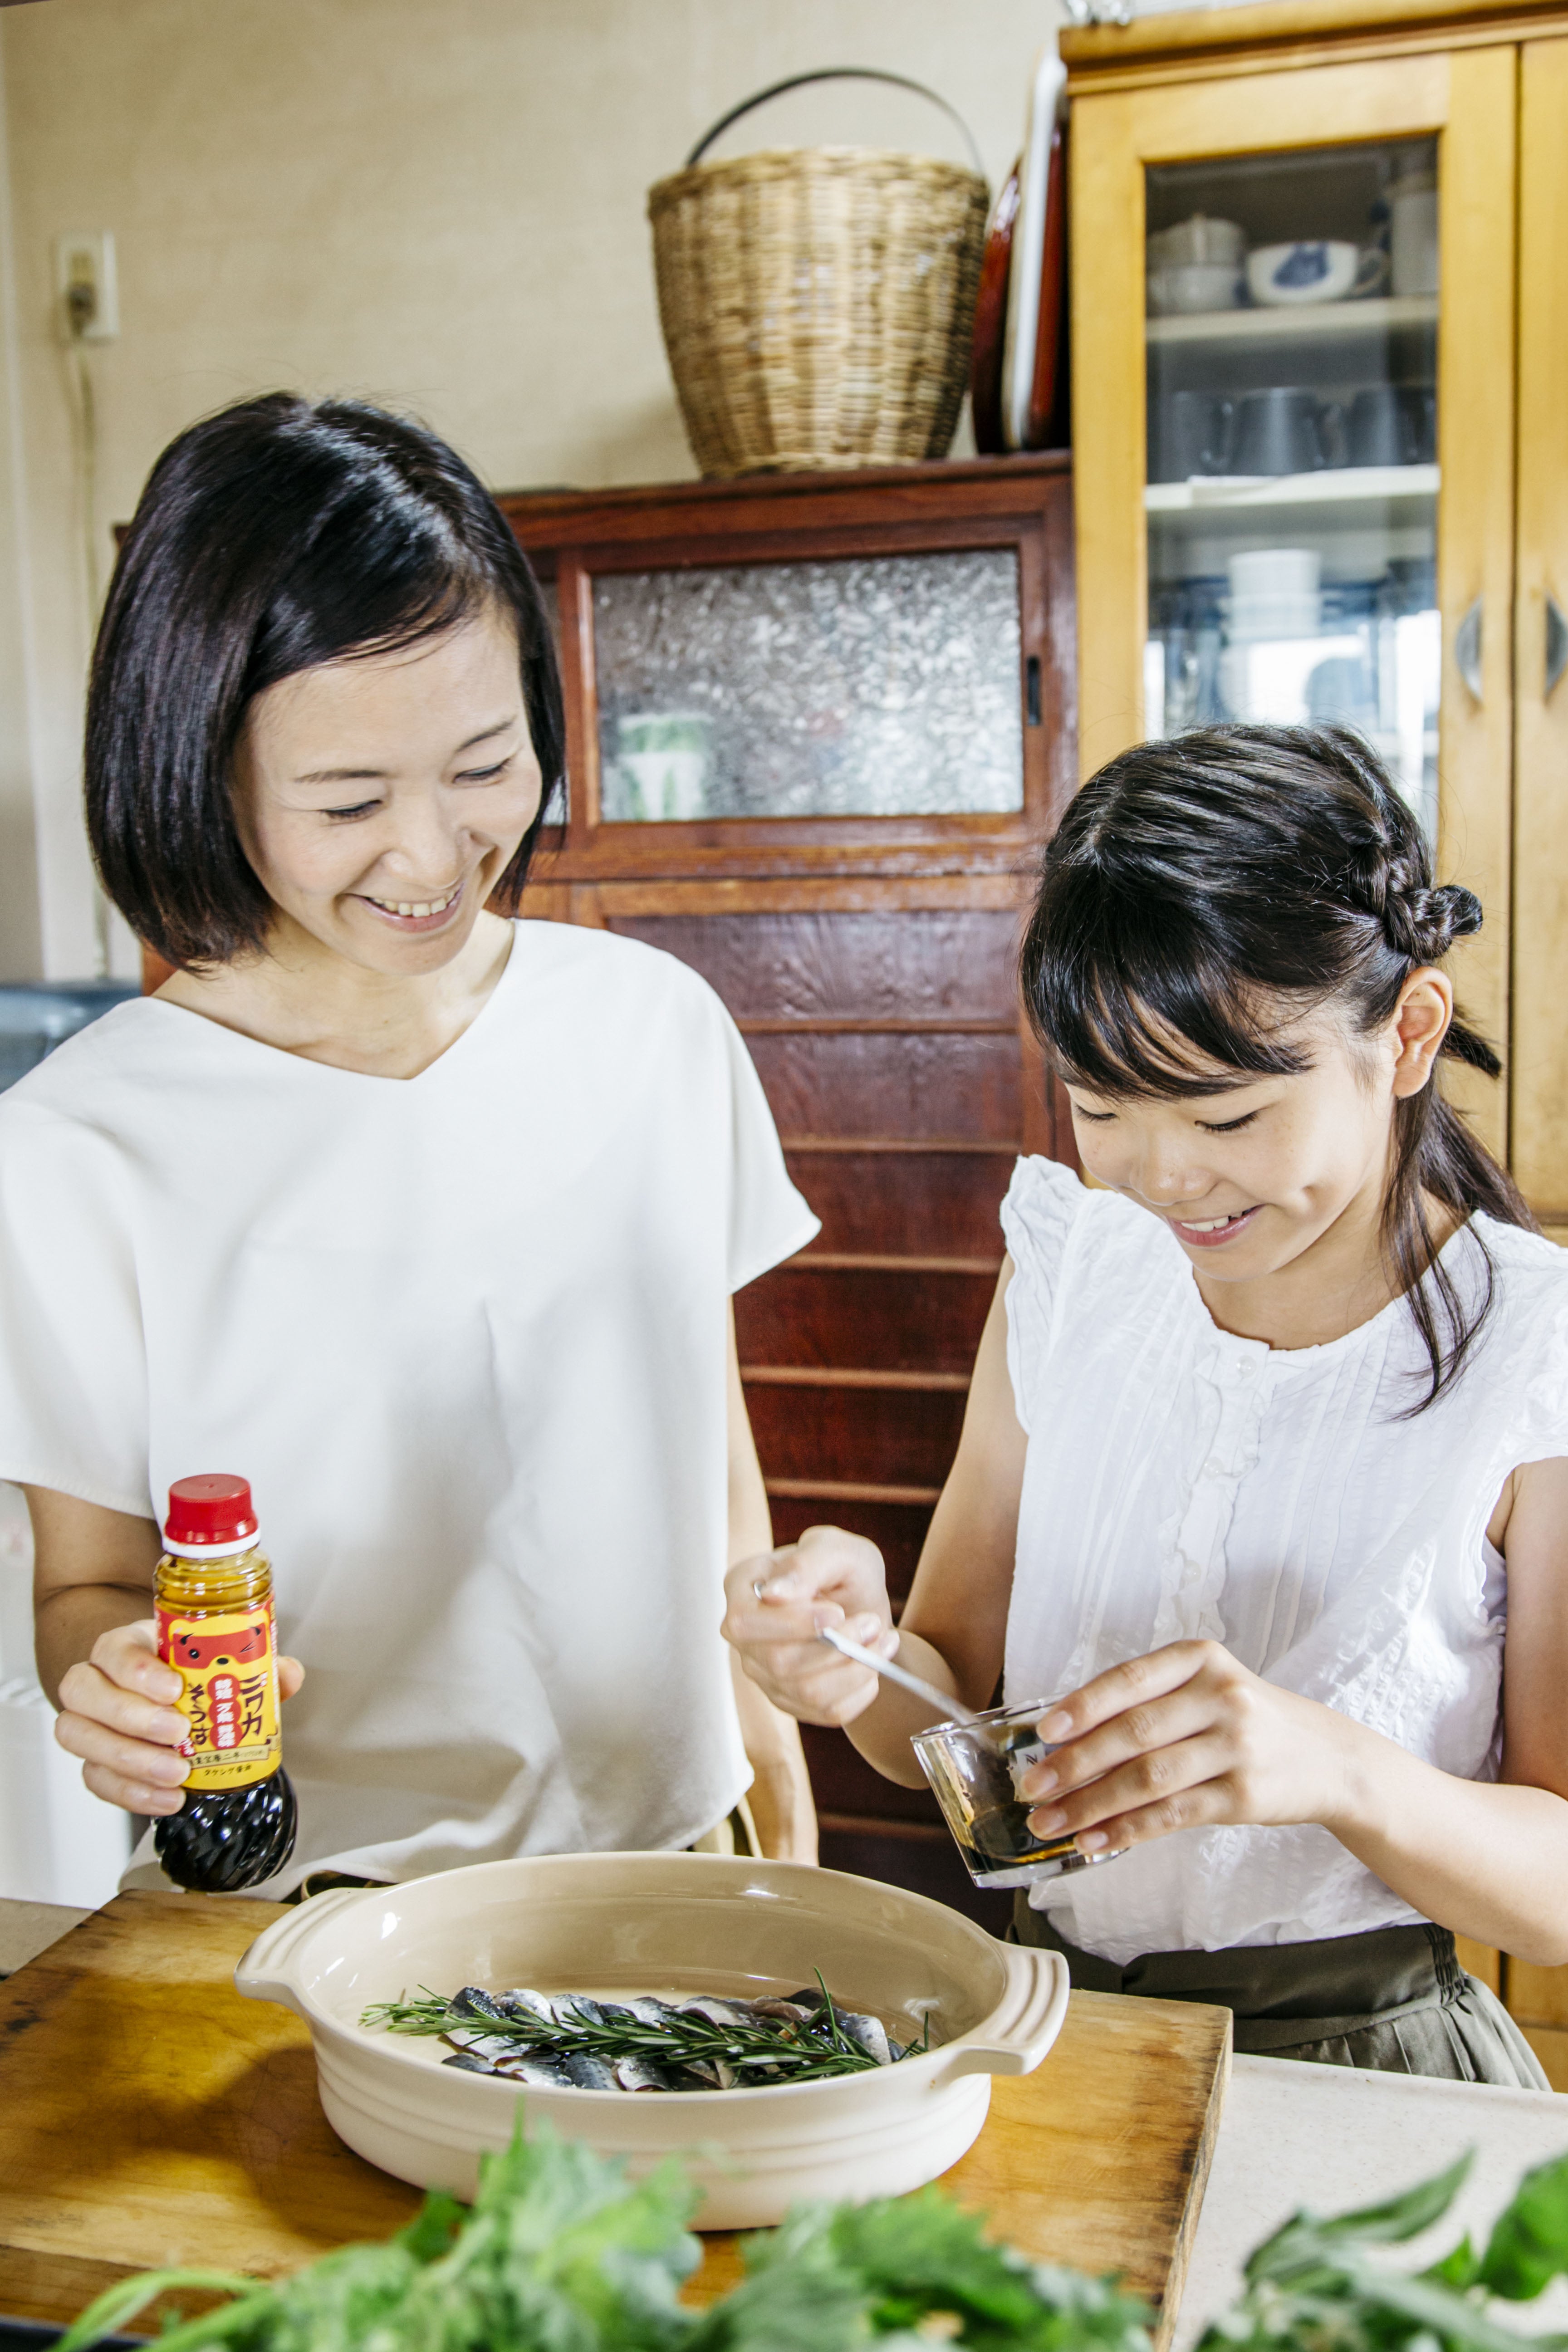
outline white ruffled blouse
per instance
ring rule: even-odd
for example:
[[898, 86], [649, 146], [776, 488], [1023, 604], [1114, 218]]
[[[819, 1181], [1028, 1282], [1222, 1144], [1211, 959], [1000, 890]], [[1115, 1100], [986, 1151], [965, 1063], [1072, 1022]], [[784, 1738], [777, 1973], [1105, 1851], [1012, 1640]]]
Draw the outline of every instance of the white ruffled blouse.
[[[1284, 1351], [1216, 1328], [1180, 1246], [1158, 1219], [1114, 1193], [1088, 1189], [1066, 1168], [1037, 1158], [1018, 1162], [1001, 1217], [1016, 1272], [1008, 1295], [1008, 1360], [1019, 1418], [1029, 1437], [1006, 1644], [1005, 1693], [1009, 1706], [1064, 1695], [1104, 1669], [1183, 1638], [1214, 1638], [1267, 1681], [1336, 1707], [1450, 1774], [1482, 1780], [1497, 1774], [1507, 1570], [1485, 1532], [1506, 1477], [1517, 1465], [1568, 1454], [1568, 1252], [1481, 1214], [1446, 1244], [1443, 1265], [1471, 1298], [1486, 1282], [1478, 1232], [1494, 1265], [1495, 1299], [1458, 1381], [1415, 1419], [1397, 1418], [1424, 1391], [1427, 1363], [1407, 1307], [1399, 1301], [1337, 1341]], [[1321, 1826], [1180, 1831], [1101, 1867], [1031, 1890], [1068, 1939], [1121, 1966], [1146, 1951], [1289, 1943], [1371, 1930], [1419, 1916]]]

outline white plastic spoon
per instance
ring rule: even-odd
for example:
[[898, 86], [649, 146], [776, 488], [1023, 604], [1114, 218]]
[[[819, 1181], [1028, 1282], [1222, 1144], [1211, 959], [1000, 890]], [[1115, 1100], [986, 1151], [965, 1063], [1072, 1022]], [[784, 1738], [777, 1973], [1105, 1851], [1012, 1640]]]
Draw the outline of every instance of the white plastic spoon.
[[902, 1667], [879, 1655], [835, 1629], [821, 1628], [818, 1638], [846, 1656], [893, 1682], [938, 1709], [940, 1720], [975, 1723], [980, 1716], [952, 1695], [943, 1692]]

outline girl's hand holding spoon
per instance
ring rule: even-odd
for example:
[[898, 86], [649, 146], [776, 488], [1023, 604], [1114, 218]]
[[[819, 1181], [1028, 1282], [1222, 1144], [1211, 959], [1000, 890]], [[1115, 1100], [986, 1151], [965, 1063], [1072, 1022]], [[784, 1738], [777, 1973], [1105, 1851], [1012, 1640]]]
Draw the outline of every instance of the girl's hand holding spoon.
[[898, 1650], [880, 1553], [871, 1542], [839, 1528], [808, 1528], [797, 1543], [737, 1564], [728, 1574], [723, 1633], [739, 1653], [747, 1675], [775, 1705], [802, 1721], [841, 1727], [865, 1712], [879, 1696], [877, 1675], [833, 1651], [817, 1638], [823, 1628], [833, 1627], [879, 1655], [891, 1657]]

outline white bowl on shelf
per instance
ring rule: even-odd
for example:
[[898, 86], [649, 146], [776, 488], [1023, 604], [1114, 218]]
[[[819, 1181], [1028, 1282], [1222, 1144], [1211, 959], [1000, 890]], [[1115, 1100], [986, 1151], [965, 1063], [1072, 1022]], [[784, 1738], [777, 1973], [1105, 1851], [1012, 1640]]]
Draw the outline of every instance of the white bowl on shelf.
[[1150, 269], [1147, 278], [1148, 305], [1151, 315], [1192, 315], [1239, 308], [1243, 292], [1241, 269], [1237, 264], [1206, 262], [1166, 265]]
[[[952, 1909], [889, 1885], [803, 1865], [680, 1853], [540, 1857], [473, 1866], [397, 1885], [321, 1895], [262, 1932], [236, 1969], [239, 1992], [291, 2007], [311, 2029], [322, 2108], [337, 2135], [372, 2163], [414, 2184], [473, 2196], [479, 2154], [509, 2144], [521, 2096], [530, 2128], [540, 2120], [644, 2170], [671, 2152], [684, 2159], [706, 2194], [695, 2227], [725, 2230], [771, 2225], [801, 2199], [865, 2199], [902, 2193], [938, 2177], [971, 2147], [987, 2115], [991, 2074], [1033, 2072], [1055, 2042], [1067, 2011], [1068, 1979], [1061, 1955], [1001, 1944]], [[900, 2040], [915, 2040], [929, 2011], [932, 2048], [891, 2065], [814, 2083], [699, 2093], [533, 2090], [443, 2064], [440, 2042], [363, 2028], [362, 2011], [422, 1987], [453, 1994], [465, 1983], [603, 1994], [693, 1992], [760, 1996], [809, 1985], [816, 1969], [846, 2007], [879, 2014]]]
[[1226, 636], [1231, 643], [1296, 642], [1319, 635], [1321, 621], [1321, 598], [1316, 593], [1297, 598], [1231, 599], [1226, 624]]
[[1150, 233], [1146, 239], [1146, 264], [1151, 270], [1181, 265], [1227, 264], [1239, 269], [1246, 252], [1246, 234], [1240, 224], [1198, 213], [1167, 228]]
[[1232, 642], [1283, 642], [1316, 636], [1321, 624], [1321, 551], [1310, 547], [1242, 551], [1229, 558], [1226, 566], [1229, 593], [1227, 635]]
[[1226, 565], [1227, 582], [1233, 597], [1287, 597], [1315, 593], [1321, 584], [1321, 551], [1316, 548], [1285, 547], [1241, 551], [1229, 557]]
[[1342, 240], [1300, 240], [1251, 249], [1246, 260], [1247, 287], [1254, 302], [1264, 307], [1291, 307], [1337, 302], [1349, 298], [1356, 285], [1361, 257], [1357, 246]]

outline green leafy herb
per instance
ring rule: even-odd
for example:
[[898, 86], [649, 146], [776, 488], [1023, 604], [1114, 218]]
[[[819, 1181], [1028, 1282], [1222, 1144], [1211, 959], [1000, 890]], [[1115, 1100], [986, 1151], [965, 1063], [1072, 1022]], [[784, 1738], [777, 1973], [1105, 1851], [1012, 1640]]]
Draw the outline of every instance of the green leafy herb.
[[634, 2185], [623, 2165], [543, 2129], [524, 2142], [520, 2123], [509, 2150], [480, 2160], [480, 2189], [470, 2210], [434, 2195], [411, 2226], [384, 2244], [345, 2246], [277, 2284], [204, 2272], [157, 2272], [110, 2289], [77, 2321], [58, 2352], [78, 2352], [132, 2321], [168, 2291], [197, 2287], [235, 2295], [225, 2307], [174, 2326], [159, 2340], [157, 2352], [863, 2352], [874, 2337], [881, 2352], [936, 2352], [943, 2339], [983, 2352], [1149, 2352], [1148, 2311], [1107, 2283], [1036, 2267], [984, 2242], [982, 2219], [962, 2213], [940, 2190], [866, 2206], [797, 2210], [780, 2231], [748, 2240], [744, 2282], [704, 2313], [682, 2305], [678, 2291], [700, 2255], [688, 2227], [700, 2196], [673, 2160]]
[[1489, 2306], [1492, 2297], [1529, 2300], [1568, 2266], [1568, 2155], [1527, 2173], [1479, 2258], [1466, 2238], [1443, 2260], [1416, 2274], [1377, 2258], [1374, 2250], [1408, 2241], [1443, 2218], [1471, 2167], [1468, 2154], [1447, 2170], [1387, 2202], [1327, 2219], [1300, 2211], [1253, 2252], [1245, 2268], [1245, 2293], [1237, 2306], [1207, 2329], [1197, 2352], [1568, 2352], [1568, 2336], [1521, 2334], [1499, 2319]]
[[1568, 2160], [1567, 2157], [1542, 2164], [1526, 2173], [1511, 2203], [1498, 2220], [1478, 2269], [1475, 2284], [1493, 2295], [1511, 2300], [1527, 2300], [1538, 2295], [1552, 2277], [1568, 2273]]
[[884, 2352], [901, 2340], [930, 2352], [945, 2338], [994, 2352], [1148, 2352], [1152, 2313], [1110, 2281], [1029, 2263], [1015, 2251], [985, 2242], [982, 2218], [964, 2212], [938, 2188], [865, 2205], [796, 2209], [779, 2230], [747, 2242], [745, 2281], [706, 2315], [690, 2352], [835, 2352], [879, 2337]]
[[473, 2352], [540, 2347], [540, 2352], [592, 2352], [613, 2344], [634, 2352], [673, 2352], [691, 2325], [676, 2300], [680, 2283], [700, 2257], [698, 2242], [686, 2232], [700, 2196], [673, 2160], [632, 2185], [623, 2166], [546, 2131], [525, 2142], [520, 2123], [510, 2149], [481, 2160], [479, 2192], [471, 2210], [437, 2193], [409, 2227], [384, 2243], [344, 2246], [275, 2285], [201, 2272], [159, 2272], [112, 2288], [91, 2305], [62, 2341], [59, 2352], [77, 2352], [126, 2325], [170, 2288], [228, 2289], [238, 2298], [217, 2311], [179, 2324], [159, 2338], [158, 2352], [202, 2352], [207, 2346], [237, 2352]]
[[[277, 2284], [204, 2271], [154, 2273], [110, 2289], [72, 2327], [59, 2352], [79, 2352], [134, 2320], [170, 2290], [197, 2288], [234, 2298], [219, 2309], [167, 2329], [156, 2352], [933, 2352], [944, 2342], [983, 2352], [1150, 2352], [1151, 2313], [1109, 2281], [1037, 2264], [984, 2240], [982, 2219], [963, 2212], [938, 2189], [865, 2205], [796, 2209], [780, 2229], [747, 2240], [743, 2282], [704, 2313], [682, 2305], [679, 2292], [700, 2251], [688, 2231], [699, 2196], [673, 2160], [634, 2185], [622, 2164], [544, 2130], [524, 2142], [520, 2123], [509, 2150], [480, 2161], [480, 2189], [471, 2210], [433, 2195], [413, 2224], [385, 2243], [344, 2247]], [[1527, 2300], [1568, 2267], [1568, 2156], [1529, 2172], [1479, 2257], [1467, 2242], [1423, 2273], [1397, 2268], [1386, 2252], [1441, 2221], [1464, 2179], [1469, 2158], [1389, 2201], [1331, 2218], [1295, 2214], [1250, 2256], [1241, 2300], [1203, 2336], [1198, 2352], [1568, 2352], [1568, 2337], [1521, 2334], [1496, 2316], [1495, 2299]]]

